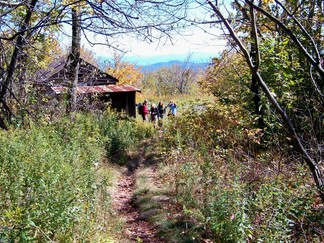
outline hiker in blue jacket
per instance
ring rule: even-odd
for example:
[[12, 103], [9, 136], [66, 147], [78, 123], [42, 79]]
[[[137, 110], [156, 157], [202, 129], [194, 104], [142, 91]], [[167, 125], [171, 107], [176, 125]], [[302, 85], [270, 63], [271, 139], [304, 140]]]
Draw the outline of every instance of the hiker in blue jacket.
[[168, 116], [171, 115], [175, 116], [177, 112], [177, 106], [173, 100], [171, 100], [169, 104], [168, 105], [169, 109], [170, 108], [168, 115]]

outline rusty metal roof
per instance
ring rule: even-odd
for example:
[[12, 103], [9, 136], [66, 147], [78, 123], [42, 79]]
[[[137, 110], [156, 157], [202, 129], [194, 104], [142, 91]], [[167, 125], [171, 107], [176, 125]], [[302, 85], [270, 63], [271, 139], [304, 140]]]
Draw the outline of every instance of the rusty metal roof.
[[[126, 92], [130, 92], [135, 91], [140, 92], [141, 90], [130, 85], [125, 84], [123, 85], [106, 85], [86, 86], [77, 86], [77, 88], [76, 92], [79, 94], [102, 93], [111, 93]], [[69, 89], [65, 86], [54, 86], [50, 88], [57, 94], [61, 94], [67, 92], [67, 89]]]

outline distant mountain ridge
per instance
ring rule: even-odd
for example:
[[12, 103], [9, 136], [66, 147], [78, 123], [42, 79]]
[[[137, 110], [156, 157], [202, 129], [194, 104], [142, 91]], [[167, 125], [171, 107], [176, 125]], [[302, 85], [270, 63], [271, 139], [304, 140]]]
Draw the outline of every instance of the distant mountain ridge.
[[[139, 57], [141, 56], [131, 56], [125, 55], [122, 61], [131, 63], [136, 65], [136, 66], [141, 68], [142, 72], [152, 72], [157, 70], [163, 67], [170, 67], [173, 65], [185, 66], [187, 62], [189, 67], [196, 69], [194, 70], [202, 69], [206, 69], [213, 57], [219, 56], [219, 54], [215, 53], [193, 52], [195, 53], [171, 54], [161, 55], [145, 56]], [[105, 69], [109, 63], [113, 63], [113, 59], [111, 56], [107, 56], [101, 55], [103, 56], [98, 56], [99, 64], [99, 68]]]
[[152, 54], [151, 56], [137, 56], [125, 55], [124, 57], [126, 62], [134, 63], [140, 66], [144, 66], [151, 65], [157, 63], [167, 62], [174, 61], [186, 61], [198, 63], [206, 63], [210, 62], [212, 58], [217, 57], [220, 55], [217, 53], [195, 52], [187, 52], [189, 53], [174, 54], [176, 53], [168, 54], [156, 55]]
[[160, 62], [148, 65], [139, 65], [140, 68], [141, 66], [141, 71], [144, 72], [153, 72], [157, 70], [166, 67], [164, 68], [169, 68], [175, 65], [183, 67], [186, 67], [191, 68], [198, 71], [199, 69], [204, 70], [206, 69], [209, 64], [210, 63], [204, 63], [188, 62], [173, 60], [172, 61], [162, 62]]

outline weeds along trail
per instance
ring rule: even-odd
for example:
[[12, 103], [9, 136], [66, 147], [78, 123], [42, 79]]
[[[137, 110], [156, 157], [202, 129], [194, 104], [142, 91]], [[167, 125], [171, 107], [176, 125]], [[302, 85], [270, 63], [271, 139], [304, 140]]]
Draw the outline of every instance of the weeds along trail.
[[[135, 186], [137, 179], [137, 172], [143, 168], [143, 163], [145, 163], [144, 150], [142, 150], [133, 158], [129, 159], [127, 163], [127, 168], [118, 180], [116, 184], [115, 189], [111, 196], [112, 196], [112, 203], [113, 207], [117, 212], [120, 217], [125, 223], [124, 231], [123, 233], [125, 238], [129, 239], [129, 242], [148, 242], [152, 243], [159, 242], [164, 242], [164, 240], [158, 237], [158, 232], [147, 220], [147, 216], [139, 211], [138, 207], [134, 203], [135, 198], [134, 194], [135, 190]], [[151, 174], [155, 173], [153, 168], [149, 168]]]

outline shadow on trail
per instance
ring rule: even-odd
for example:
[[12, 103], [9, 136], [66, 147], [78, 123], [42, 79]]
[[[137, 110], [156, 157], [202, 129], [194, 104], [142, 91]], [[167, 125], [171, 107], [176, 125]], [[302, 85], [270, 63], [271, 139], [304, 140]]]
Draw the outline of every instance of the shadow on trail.
[[158, 172], [158, 166], [162, 160], [161, 156], [157, 154], [150, 146], [154, 145], [143, 142], [141, 148], [134, 153], [128, 156], [125, 166], [125, 170], [118, 181], [115, 195], [112, 196], [116, 210], [125, 223], [124, 232], [124, 236], [131, 242], [157, 243], [170, 242], [199, 242], [192, 236], [191, 231], [195, 226], [183, 215], [182, 210], [176, 202], [176, 195], [170, 192], [161, 181], [163, 180]]
[[119, 214], [124, 220], [126, 224], [125, 226], [124, 233], [126, 235], [130, 242], [139, 242], [152, 243], [165, 242], [165, 240], [158, 236], [158, 230], [147, 220], [148, 218], [143, 216], [143, 213], [140, 212], [140, 209], [135, 202], [136, 198], [135, 193], [139, 170], [145, 165], [145, 150], [143, 146], [136, 154], [127, 157], [126, 170], [118, 180], [116, 193], [113, 197], [114, 205]]

